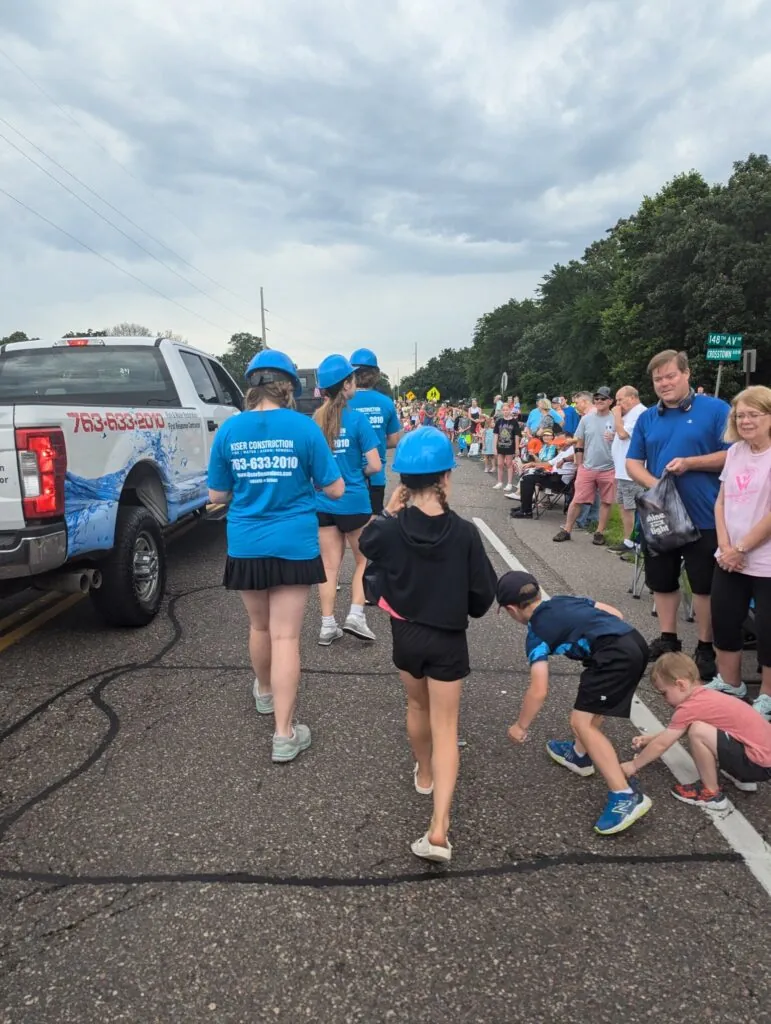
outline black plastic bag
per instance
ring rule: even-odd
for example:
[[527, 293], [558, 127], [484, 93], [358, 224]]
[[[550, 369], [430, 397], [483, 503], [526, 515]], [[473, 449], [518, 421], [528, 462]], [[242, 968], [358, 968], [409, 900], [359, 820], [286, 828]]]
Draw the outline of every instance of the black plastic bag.
[[699, 539], [700, 533], [691, 520], [678, 491], [675, 479], [670, 473], [665, 472], [657, 484], [636, 499], [637, 511], [644, 548], [650, 555], [657, 555], [678, 549]]
[[382, 595], [383, 584], [382, 575], [382, 571], [373, 561], [368, 561], [364, 572], [363, 583], [366, 600], [373, 605], [377, 605]]

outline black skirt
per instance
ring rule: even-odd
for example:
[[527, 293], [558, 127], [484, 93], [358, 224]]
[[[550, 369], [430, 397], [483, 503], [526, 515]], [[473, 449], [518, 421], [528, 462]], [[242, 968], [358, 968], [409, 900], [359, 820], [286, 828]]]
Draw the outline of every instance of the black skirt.
[[300, 585], [309, 586], [326, 582], [326, 577], [321, 556], [305, 560], [293, 560], [274, 557], [252, 558], [237, 558], [228, 556], [226, 563], [223, 583], [227, 589], [238, 591], [261, 591], [286, 586]]

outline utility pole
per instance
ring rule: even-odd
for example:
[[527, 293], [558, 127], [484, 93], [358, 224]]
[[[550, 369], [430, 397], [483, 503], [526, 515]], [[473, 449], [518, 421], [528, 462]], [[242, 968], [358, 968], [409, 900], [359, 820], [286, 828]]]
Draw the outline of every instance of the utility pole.
[[265, 349], [269, 348], [267, 342], [265, 320], [265, 316], [264, 293], [263, 288], [261, 285], [260, 290], [261, 318], [261, 324], [263, 348]]

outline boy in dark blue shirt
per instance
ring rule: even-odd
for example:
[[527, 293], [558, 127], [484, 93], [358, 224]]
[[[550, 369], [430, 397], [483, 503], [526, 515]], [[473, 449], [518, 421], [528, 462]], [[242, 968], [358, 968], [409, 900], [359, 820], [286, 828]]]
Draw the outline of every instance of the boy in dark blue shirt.
[[651, 802], [624, 773], [614, 748], [602, 731], [604, 717], [629, 718], [633, 696], [647, 666], [648, 649], [644, 638], [624, 620], [617, 609], [586, 598], [563, 596], [544, 599], [537, 580], [527, 572], [512, 571], [499, 578], [497, 590], [497, 601], [515, 621], [527, 625], [526, 653], [530, 667], [530, 686], [524, 698], [517, 722], [510, 727], [509, 736], [514, 742], [525, 743], [528, 731], [547, 697], [549, 680], [548, 657], [561, 654], [584, 663], [570, 724], [576, 741], [547, 741], [546, 748], [552, 759], [580, 776], [593, 776], [596, 766], [606, 781], [609, 791], [607, 803], [594, 828], [600, 835], [611, 835], [625, 830], [650, 809]]

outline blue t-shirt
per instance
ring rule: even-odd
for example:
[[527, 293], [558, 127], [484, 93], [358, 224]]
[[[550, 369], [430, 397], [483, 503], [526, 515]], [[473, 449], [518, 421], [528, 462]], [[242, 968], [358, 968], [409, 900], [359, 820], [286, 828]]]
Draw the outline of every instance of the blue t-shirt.
[[574, 436], [577, 428], [580, 421], [580, 417], [578, 412], [573, 406], [569, 406], [564, 409], [564, 421], [562, 425], [565, 433], [569, 436]]
[[370, 476], [370, 483], [376, 486], [384, 486], [386, 482], [386, 440], [388, 436], [400, 432], [401, 426], [393, 401], [387, 396], [377, 391], [370, 389], [358, 391], [348, 402], [348, 408], [354, 409], [367, 417], [377, 437], [379, 451], [383, 465], [381, 472]]
[[293, 410], [279, 409], [268, 411], [246, 411], [227, 420], [216, 433], [209, 460], [208, 485], [211, 490], [232, 492], [233, 497], [227, 513], [228, 555], [239, 558], [275, 557], [292, 560], [310, 559], [319, 556], [318, 523], [316, 515], [316, 487], [328, 486], [340, 477], [341, 473], [319, 428], [311, 419]]
[[563, 655], [573, 660], [583, 661], [591, 655], [595, 643], [600, 637], [625, 635], [634, 629], [628, 623], [609, 613], [597, 608], [594, 601], [586, 597], [556, 596], [540, 604], [534, 612], [528, 624], [526, 643], [526, 654], [530, 664], [547, 660], [550, 655]]
[[536, 407], [529, 414], [527, 418], [526, 425], [527, 429], [532, 433], [535, 434], [540, 427], [543, 416], [543, 412]]
[[[730, 444], [722, 440], [731, 407], [721, 399], [705, 395], [695, 395], [689, 412], [667, 408], [661, 415], [655, 405], [641, 414], [636, 424], [626, 457], [643, 461], [651, 474], [660, 479], [668, 462], [677, 457], [702, 456], [729, 449]], [[675, 478], [679, 494], [694, 525], [701, 529], [715, 529], [714, 509], [720, 487], [719, 472], [688, 471]]]
[[332, 500], [322, 493], [316, 494], [316, 507], [318, 511], [341, 515], [353, 515], [371, 512], [371, 501], [363, 467], [365, 453], [378, 448], [378, 438], [367, 417], [352, 409], [346, 404], [342, 411], [340, 432], [335, 441], [334, 457], [339, 472], [343, 477], [345, 484], [345, 493], [340, 500]]

